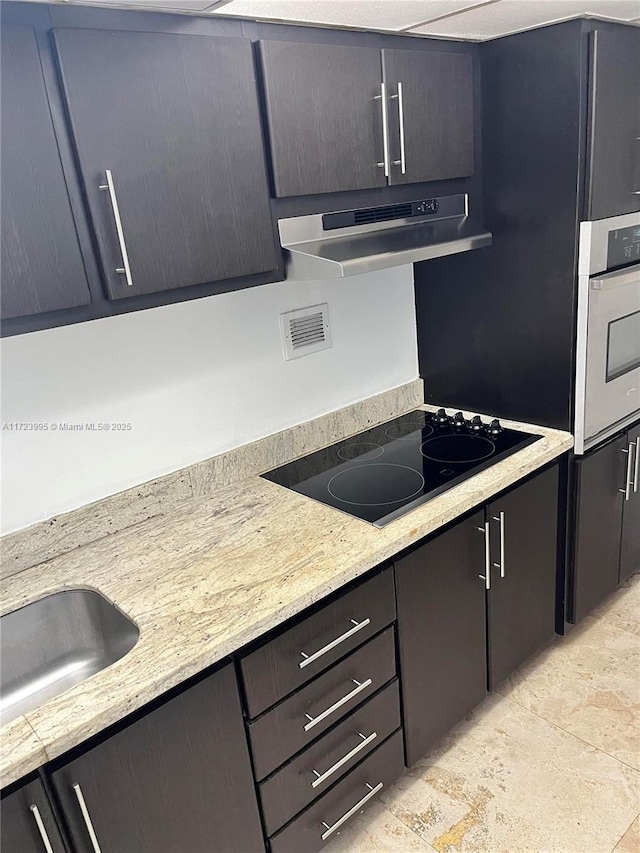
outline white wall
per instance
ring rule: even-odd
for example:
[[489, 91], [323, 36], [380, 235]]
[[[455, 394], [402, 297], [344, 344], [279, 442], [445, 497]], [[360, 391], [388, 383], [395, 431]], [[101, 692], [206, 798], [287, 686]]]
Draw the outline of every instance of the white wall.
[[[42, 423], [131, 422], [130, 432], [2, 431], [3, 483], [2, 490], [2, 533], [9, 532], [95, 500], [413, 380], [418, 374], [412, 266], [330, 282], [284, 282], [2, 340], [2, 421]], [[328, 300], [333, 348], [285, 363], [282, 349], [279, 313]]]

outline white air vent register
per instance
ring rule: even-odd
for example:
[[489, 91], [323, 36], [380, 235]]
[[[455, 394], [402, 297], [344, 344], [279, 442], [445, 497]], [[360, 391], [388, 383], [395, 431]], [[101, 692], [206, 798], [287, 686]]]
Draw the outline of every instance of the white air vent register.
[[331, 338], [328, 309], [328, 304], [324, 303], [283, 313], [280, 316], [283, 339], [285, 359], [289, 360], [323, 350], [331, 347]]

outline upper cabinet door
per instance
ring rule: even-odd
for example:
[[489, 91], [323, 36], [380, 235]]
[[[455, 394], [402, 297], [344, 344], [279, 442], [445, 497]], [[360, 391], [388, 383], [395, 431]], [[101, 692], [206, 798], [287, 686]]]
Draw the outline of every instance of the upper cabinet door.
[[472, 58], [469, 54], [455, 54], [410, 50], [386, 50], [382, 50], [384, 75], [389, 101], [389, 126], [392, 164], [390, 182], [394, 184], [432, 181], [470, 176], [473, 172], [473, 81]]
[[275, 269], [277, 261], [269, 201], [251, 44], [240, 39], [121, 31], [62, 29], [54, 33], [68, 111], [109, 295], [114, 299], [200, 284]]
[[386, 182], [383, 160], [383, 126], [382, 117], [380, 53], [374, 49], [273, 41], [260, 43], [275, 192], [278, 197], [323, 193], [384, 186]]
[[3, 25], [1, 40], [1, 100], [2, 104], [0, 190], [2, 200], [1, 237], [2, 292], [1, 305], [3, 319], [89, 304], [90, 295], [55, 136], [34, 32], [30, 27]]
[[593, 34], [590, 91], [590, 128], [588, 174], [588, 219], [598, 219], [640, 210], [640, 99], [638, 95], [638, 82], [640, 78], [640, 32], [637, 28], [620, 26], [616, 31], [597, 30]]

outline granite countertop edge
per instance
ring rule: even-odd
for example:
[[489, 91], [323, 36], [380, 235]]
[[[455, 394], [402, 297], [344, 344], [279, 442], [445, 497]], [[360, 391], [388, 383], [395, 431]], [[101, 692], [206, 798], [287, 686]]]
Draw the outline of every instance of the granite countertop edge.
[[[153, 519], [3, 580], [2, 607], [4, 613], [62, 589], [83, 587], [98, 590], [137, 623], [141, 634], [136, 646], [119, 661], [36, 709], [0, 728], [0, 781], [2, 788], [67, 752], [185, 681], [228, 657], [309, 607], [570, 450], [574, 443], [570, 433], [506, 420], [504, 425], [542, 435], [541, 439], [380, 529], [255, 476], [174, 512], [167, 518]], [[426, 405], [419, 407], [432, 412], [436, 407]]]

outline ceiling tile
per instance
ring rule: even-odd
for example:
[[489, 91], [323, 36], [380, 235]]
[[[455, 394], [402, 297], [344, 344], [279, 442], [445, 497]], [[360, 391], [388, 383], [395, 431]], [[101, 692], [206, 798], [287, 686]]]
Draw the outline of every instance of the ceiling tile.
[[569, 18], [591, 15], [621, 21], [630, 21], [638, 18], [640, 6], [639, 0], [498, 0], [498, 2], [490, 3], [414, 29], [410, 32], [426, 35], [441, 36], [463, 39], [484, 40], [552, 23]]
[[248, 18], [273, 19], [296, 22], [368, 29], [396, 31], [413, 27], [434, 19], [476, 6], [485, 0], [233, 0], [218, 10], [214, 10], [214, 14], [239, 16]]

